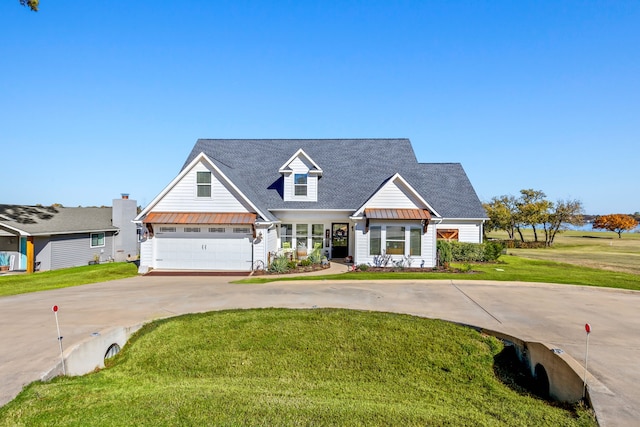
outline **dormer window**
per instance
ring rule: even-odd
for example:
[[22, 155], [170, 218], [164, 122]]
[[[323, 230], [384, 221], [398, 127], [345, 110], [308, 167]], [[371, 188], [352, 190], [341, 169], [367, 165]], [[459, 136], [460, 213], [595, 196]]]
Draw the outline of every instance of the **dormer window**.
[[197, 174], [197, 197], [211, 197], [211, 172], [207, 171], [203, 172], [198, 171]]
[[295, 174], [294, 179], [294, 192], [295, 196], [307, 196], [307, 179], [308, 175], [306, 174]]
[[301, 149], [300, 149], [292, 156], [280, 167], [279, 171], [283, 176], [283, 198], [285, 201], [308, 202], [317, 202], [318, 198], [318, 183], [323, 171], [314, 160]]

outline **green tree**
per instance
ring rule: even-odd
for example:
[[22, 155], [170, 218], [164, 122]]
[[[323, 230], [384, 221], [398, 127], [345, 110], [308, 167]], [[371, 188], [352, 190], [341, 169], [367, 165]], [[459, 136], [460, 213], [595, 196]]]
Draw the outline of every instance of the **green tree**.
[[619, 238], [621, 238], [621, 232], [631, 230], [638, 226], [638, 222], [632, 216], [623, 214], [608, 214], [610, 215], [597, 216], [592, 225], [592, 228], [597, 229], [604, 229], [618, 233]]
[[544, 223], [547, 219], [548, 212], [552, 206], [552, 203], [546, 199], [546, 195], [543, 191], [530, 189], [524, 189], [520, 191], [521, 195], [517, 202], [517, 206], [519, 214], [518, 217], [523, 224], [532, 226], [534, 236], [534, 240], [538, 242], [537, 226]]
[[39, 4], [39, 0], [19, 0], [21, 5], [29, 7], [31, 11], [37, 12], [38, 10]]
[[490, 220], [484, 224], [483, 230], [486, 234], [487, 231], [504, 230], [508, 233], [509, 239], [514, 239], [516, 220], [516, 200], [514, 196], [505, 195], [498, 197], [493, 197], [490, 202], [482, 204]]
[[559, 200], [555, 205], [551, 204], [550, 208], [546, 215], [543, 225], [545, 236], [545, 242], [546, 246], [551, 246], [555, 238], [556, 234], [565, 229], [567, 224], [578, 225], [584, 225], [583, 208], [581, 201], [577, 200]]

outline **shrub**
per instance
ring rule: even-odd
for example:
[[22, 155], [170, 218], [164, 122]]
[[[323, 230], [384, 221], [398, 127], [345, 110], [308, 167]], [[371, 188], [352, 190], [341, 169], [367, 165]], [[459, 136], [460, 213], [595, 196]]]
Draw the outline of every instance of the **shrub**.
[[316, 248], [310, 252], [307, 258], [311, 263], [312, 264], [321, 264], [323, 255], [321, 253], [320, 248]]
[[483, 261], [484, 253], [483, 246], [480, 244], [469, 243], [463, 242], [453, 241], [450, 242], [451, 248], [452, 260], [458, 262], [476, 262]]
[[505, 244], [500, 241], [488, 241], [484, 243], [484, 261], [489, 262], [496, 261], [501, 255], [505, 249]]
[[274, 258], [268, 270], [274, 273], [283, 273], [287, 272], [290, 268], [289, 266], [289, 262], [288, 258], [284, 255], [279, 255]]
[[505, 247], [511, 249], [513, 248], [532, 249], [546, 248], [547, 247], [545, 242], [541, 241], [535, 242], [537, 241], [527, 241], [523, 242], [518, 240], [502, 240], [501, 243], [505, 245]]
[[289, 261], [288, 262], [288, 269], [293, 269], [297, 268], [298, 264], [297, 261], [293, 260]]
[[504, 249], [504, 243], [496, 241], [491, 241], [480, 244], [476, 243], [470, 243], [454, 241], [450, 243], [452, 260], [458, 262], [487, 262], [496, 261], [502, 253]]
[[438, 265], [443, 265], [452, 261], [452, 253], [451, 242], [444, 240], [437, 240], [437, 249]]
[[311, 266], [313, 264], [311, 260], [312, 259], [307, 258], [306, 259], [302, 259], [299, 264], [299, 265], [304, 267]]
[[358, 265], [357, 266], [357, 270], [362, 271], [364, 271], [363, 272], [368, 270], [369, 266], [368, 264], [360, 264]]

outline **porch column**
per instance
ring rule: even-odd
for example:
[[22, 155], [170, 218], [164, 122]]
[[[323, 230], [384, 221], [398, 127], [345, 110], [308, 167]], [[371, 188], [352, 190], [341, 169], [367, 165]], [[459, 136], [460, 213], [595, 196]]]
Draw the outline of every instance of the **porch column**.
[[34, 271], [35, 264], [34, 251], [34, 240], [33, 236], [28, 236], [26, 242], [26, 256], [27, 260], [26, 271], [28, 273], [33, 273]]

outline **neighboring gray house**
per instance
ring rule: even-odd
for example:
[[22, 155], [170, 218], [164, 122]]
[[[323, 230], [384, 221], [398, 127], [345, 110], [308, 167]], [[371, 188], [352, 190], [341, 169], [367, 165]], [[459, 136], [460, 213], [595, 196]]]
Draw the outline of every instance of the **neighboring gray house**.
[[137, 205], [135, 200], [129, 199], [127, 194], [120, 199], [113, 199], [113, 207], [82, 207], [72, 208], [49, 206], [0, 205], [0, 251], [10, 255], [11, 263], [10, 270], [43, 271], [85, 265], [96, 259], [100, 262], [111, 261], [124, 261], [129, 256], [137, 256], [139, 252], [138, 234], [136, 226], [132, 221], [137, 213]]
[[394, 261], [411, 259], [413, 266], [436, 266], [436, 239], [444, 238], [477, 243], [482, 242], [482, 225], [487, 218], [481, 203], [461, 165], [456, 163], [418, 163], [409, 139], [358, 139], [216, 140], [202, 139], [197, 141], [180, 172], [135, 219], [146, 231], [141, 247], [140, 272], [156, 269], [232, 270], [246, 271], [266, 266], [273, 255], [284, 252], [300, 253], [317, 247], [330, 258], [341, 259], [348, 257], [355, 263], [373, 263], [383, 254], [390, 255]]

